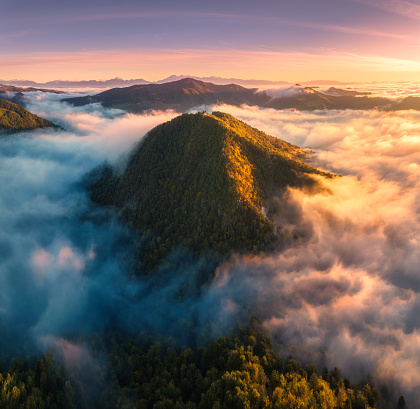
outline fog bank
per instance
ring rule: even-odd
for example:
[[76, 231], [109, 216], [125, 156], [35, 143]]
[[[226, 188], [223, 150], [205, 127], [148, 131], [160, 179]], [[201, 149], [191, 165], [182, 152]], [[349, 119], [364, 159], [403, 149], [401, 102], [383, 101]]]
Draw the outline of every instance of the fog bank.
[[313, 148], [316, 154], [313, 164], [344, 176], [323, 182], [332, 194], [322, 192], [310, 196], [292, 188], [286, 197], [300, 216], [289, 222], [287, 230], [305, 232], [298, 245], [280, 254], [264, 258], [244, 259], [222, 274], [227, 294], [234, 288], [242, 288], [231, 296], [234, 304], [245, 305], [241, 294], [247, 291], [246, 304], [248, 309], [257, 311], [265, 318], [264, 325], [277, 339], [281, 339], [287, 346], [294, 345], [293, 354], [310, 361], [317, 355], [318, 362], [340, 367], [348, 374], [373, 373], [377, 378], [394, 383], [414, 400], [420, 398], [416, 387], [420, 384], [419, 314], [420, 296], [420, 113], [412, 111], [388, 114], [370, 111], [294, 112], [227, 107], [217, 107], [268, 133], [291, 142]]
[[283, 352], [304, 361], [341, 367], [343, 374], [355, 378], [368, 372], [393, 384], [412, 400], [420, 398], [416, 388], [420, 381], [420, 296], [420, 124], [420, 112], [381, 113], [370, 111], [336, 111], [294, 112], [220, 106], [213, 109], [227, 112], [267, 133], [313, 150], [312, 164], [344, 176], [323, 182], [329, 190], [310, 195], [291, 189], [278, 198], [280, 211], [275, 220], [282, 225], [284, 237], [299, 235], [295, 245], [280, 253], [262, 257], [242, 257], [218, 268], [215, 279], [199, 296], [187, 293], [180, 297], [179, 288], [194, 288], [197, 271], [205, 265], [205, 260], [194, 260], [187, 251], [180, 249], [171, 255], [175, 271], [162, 268], [157, 274], [158, 279], [132, 279], [133, 235], [105, 210], [93, 209], [80, 182], [85, 174], [105, 161], [115, 164], [122, 170], [130, 151], [152, 127], [175, 116], [172, 112], [136, 116], [98, 106], [73, 107], [57, 102], [62, 96], [33, 93], [27, 108], [63, 126], [67, 132], [42, 130], [0, 138], [0, 178], [2, 189], [0, 198], [0, 323], [2, 352], [15, 348], [26, 351], [54, 347], [69, 361], [85, 353], [83, 347], [65, 340], [68, 334], [93, 332], [109, 326], [122, 331], [160, 331], [184, 343], [191, 341], [186, 335], [195, 326], [197, 340], [203, 332], [210, 337], [225, 333], [238, 322], [245, 323], [250, 315], [258, 315], [275, 340], [283, 343]]

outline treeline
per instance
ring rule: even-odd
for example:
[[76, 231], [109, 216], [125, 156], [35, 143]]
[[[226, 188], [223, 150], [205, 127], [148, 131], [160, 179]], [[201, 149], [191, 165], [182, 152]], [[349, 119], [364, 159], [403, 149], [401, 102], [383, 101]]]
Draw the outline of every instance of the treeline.
[[[0, 376], [0, 408], [34, 408], [149, 409], [212, 409], [221, 408], [244, 409], [258, 408], [305, 409], [337, 408], [356, 409], [389, 409], [406, 407], [404, 397], [393, 403], [389, 390], [385, 385], [378, 389], [369, 377], [357, 384], [353, 384], [336, 368], [330, 371], [324, 367], [320, 373], [314, 364], [302, 366], [290, 356], [284, 357], [275, 352], [267, 334], [252, 328], [232, 336], [221, 337], [202, 347], [180, 349], [164, 340], [150, 342], [147, 337], [129, 338], [109, 331], [101, 336], [95, 334], [90, 337], [89, 346], [92, 356], [90, 367], [80, 365], [78, 371], [71, 373], [64, 369], [63, 365], [49, 354], [32, 364], [27, 359], [22, 365], [18, 360]], [[80, 371], [92, 372], [88, 376]], [[92, 379], [92, 374], [96, 374], [97, 379]]]
[[32, 364], [28, 358], [22, 363], [18, 360], [7, 370], [0, 375], [0, 407], [5, 409], [66, 408], [97, 409], [168, 409], [172, 408], [205, 409], [227, 408], [238, 409], [262, 408], [301, 409], [341, 408], [350, 409], [390, 409], [407, 407], [403, 396], [395, 403], [386, 384], [378, 389], [370, 377], [355, 385], [342, 375], [338, 367], [330, 371], [324, 367], [320, 373], [314, 364], [302, 366], [290, 356], [283, 357], [275, 351], [266, 333], [253, 329], [249, 329], [234, 336], [220, 337], [204, 347], [178, 349], [167, 340], [151, 342], [146, 336], [131, 338], [112, 332], [106, 332], [101, 336], [95, 334], [90, 337], [88, 344], [92, 357], [87, 365], [74, 365], [79, 369], [73, 372], [66, 369], [50, 352]]
[[[371, 379], [354, 385], [347, 378], [343, 378], [339, 369], [335, 368], [330, 372], [326, 367], [320, 373], [315, 365], [302, 366], [290, 356], [284, 358], [274, 350], [269, 338], [264, 332], [249, 329], [236, 336], [221, 337], [203, 348], [178, 350], [158, 342], [147, 349], [134, 341], [124, 343], [116, 342], [116, 348], [112, 349], [109, 356], [113, 363], [114, 377], [114, 385], [109, 387], [110, 393], [106, 394], [107, 400], [101, 403], [103, 408], [130, 408], [132, 404], [136, 408], [187, 408], [191, 409], [232, 408], [313, 408], [351, 408], [355, 409], [384, 408], [394, 408], [387, 388], [377, 389]], [[114, 344], [115, 340], [111, 337], [108, 341]]]
[[18, 358], [8, 370], [0, 372], [0, 408], [5, 409], [75, 409], [78, 407], [78, 400], [76, 397], [77, 383], [66, 371], [63, 364], [52, 355], [52, 353], [47, 353], [39, 360], [27, 358], [22, 364]]
[[265, 134], [226, 114], [218, 113], [211, 115], [198, 113], [183, 115], [153, 129], [133, 154], [125, 171], [121, 176], [115, 176], [112, 168], [106, 168], [90, 187], [92, 201], [97, 203], [116, 207], [124, 220], [130, 227], [140, 233], [139, 258], [147, 271], [162, 262], [174, 247], [183, 246], [193, 250], [198, 255], [211, 249], [217, 257], [231, 252], [254, 253], [268, 250], [276, 243], [275, 226], [260, 210], [274, 189], [289, 186], [311, 186], [315, 184], [309, 173], [332, 177], [302, 163], [305, 152], [300, 148]]
[[50, 121], [35, 115], [31, 113], [21, 106], [6, 100], [0, 100], [0, 130], [4, 129], [11, 132], [16, 132], [26, 130], [30, 130], [38, 128], [51, 127], [60, 128]]

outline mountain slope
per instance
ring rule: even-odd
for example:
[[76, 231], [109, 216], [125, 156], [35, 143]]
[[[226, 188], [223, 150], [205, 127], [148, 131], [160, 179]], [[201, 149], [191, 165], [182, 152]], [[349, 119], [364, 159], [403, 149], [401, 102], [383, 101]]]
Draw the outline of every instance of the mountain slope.
[[262, 105], [271, 99], [266, 94], [256, 93], [256, 89], [248, 89], [235, 84], [225, 85], [217, 85], [188, 78], [164, 84], [157, 84], [137, 85], [125, 88], [117, 88], [102, 92], [97, 95], [63, 99], [62, 101], [71, 103], [77, 106], [98, 102], [106, 107], [110, 107], [124, 109], [130, 112], [139, 113], [148, 110], [161, 110], [172, 109], [178, 112], [185, 112], [195, 107], [203, 105], [211, 105], [221, 103], [236, 105], [246, 104], [253, 105]]
[[243, 252], [257, 252], [268, 249], [276, 241], [275, 227], [271, 220], [265, 216], [262, 207], [267, 205], [267, 200], [275, 189], [290, 186], [309, 186], [315, 183], [309, 174], [320, 174], [330, 176], [304, 164], [305, 150], [267, 135], [224, 113], [215, 112], [211, 114], [184, 114], [151, 130], [143, 142], [133, 154], [124, 173], [120, 176], [114, 176], [112, 169], [106, 168], [96, 182], [90, 186], [92, 200], [102, 205], [115, 206], [129, 225], [136, 230], [144, 232], [142, 256], [146, 266], [152, 267], [160, 262], [173, 247], [183, 245], [198, 253], [211, 249], [223, 255], [232, 251]]
[[116, 88], [94, 95], [63, 99], [62, 101], [78, 106], [94, 103], [100, 103], [106, 107], [123, 109], [135, 113], [139, 113], [150, 110], [165, 110], [169, 109], [182, 113], [204, 105], [225, 104], [238, 106], [243, 105], [259, 106], [264, 108], [305, 110], [336, 109], [349, 109], [366, 110], [377, 109], [390, 111], [404, 109], [420, 109], [419, 97], [409, 97], [402, 100], [394, 100], [382, 97], [371, 97], [368, 92], [360, 92], [331, 88], [324, 92], [308, 87], [295, 86], [285, 89], [275, 89], [259, 92], [257, 88], [245, 88], [236, 84], [218, 85], [208, 82], [204, 82], [191, 78], [186, 78], [180, 80], [158, 84], [137, 85], [124, 88]]
[[0, 130], [4, 130], [12, 132], [16, 132], [48, 127], [60, 128], [60, 127], [45, 119], [31, 113], [21, 106], [6, 100], [0, 100]]

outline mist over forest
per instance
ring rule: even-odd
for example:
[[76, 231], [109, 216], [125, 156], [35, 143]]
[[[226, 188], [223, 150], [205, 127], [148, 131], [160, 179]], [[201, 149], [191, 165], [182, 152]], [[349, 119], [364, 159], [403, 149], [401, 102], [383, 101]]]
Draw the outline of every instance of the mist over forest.
[[206, 110], [227, 112], [268, 134], [313, 150], [311, 165], [342, 176], [322, 181], [326, 189], [310, 193], [290, 188], [276, 199], [282, 211], [278, 222], [284, 227], [284, 237], [300, 237], [281, 252], [250, 257], [237, 255], [218, 267], [213, 279], [199, 294], [187, 292], [180, 298], [180, 288], [188, 288], [196, 270], [202, 268], [206, 258], [194, 259], [187, 249], [178, 249], [168, 256], [177, 267], [175, 271], [162, 268], [155, 273], [160, 278], [132, 276], [134, 234], [110, 211], [92, 205], [85, 189], [86, 174], [106, 162], [123, 172], [131, 151], [153, 127], [177, 116], [171, 111], [134, 115], [93, 104], [75, 108], [59, 101], [63, 97], [46, 93], [30, 93], [26, 109], [66, 129], [38, 130], [10, 135], [0, 135], [0, 182], [3, 190], [0, 199], [0, 307], [1, 355], [17, 357], [42, 353], [49, 348], [65, 355], [69, 344], [78, 346], [73, 334], [89, 334], [110, 328], [131, 335], [144, 331], [170, 337], [180, 346], [206, 342], [247, 323], [255, 315], [285, 356], [289, 354], [305, 363], [340, 367], [344, 375], [356, 379], [369, 373], [400, 391], [413, 402], [420, 399], [420, 296], [420, 251], [420, 113], [412, 111], [389, 113], [374, 111], [280, 111], [250, 107], [216, 106]]

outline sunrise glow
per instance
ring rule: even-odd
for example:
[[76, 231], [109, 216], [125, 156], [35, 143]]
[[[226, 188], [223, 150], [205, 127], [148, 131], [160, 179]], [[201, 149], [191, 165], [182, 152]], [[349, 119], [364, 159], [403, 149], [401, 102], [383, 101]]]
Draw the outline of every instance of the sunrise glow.
[[172, 2], [162, 0], [149, 5], [127, 0], [117, 7], [111, 1], [99, 4], [76, 2], [61, 5], [42, 3], [38, 7], [17, 8], [11, 3], [4, 5], [2, 14], [8, 16], [0, 28], [0, 79], [28, 79], [39, 81], [58, 79], [72, 80], [122, 78], [139, 78], [155, 81], [174, 74], [282, 81], [338, 80], [347, 82], [374, 81], [420, 81], [419, 6], [404, 1], [394, 0], [379, 1], [371, 0], [339, 2], [328, 0], [314, 2], [306, 0], [286, 4], [282, 2], [266, 2], [257, 9], [248, 1], [240, 3], [216, 1], [210, 4], [185, 1], [175, 7]]
[[118, 409], [301, 408], [416, 409], [420, 393], [420, 0], [215, 0], [209, 3], [195, 0], [38, 0], [0, 1], [0, 408]]

